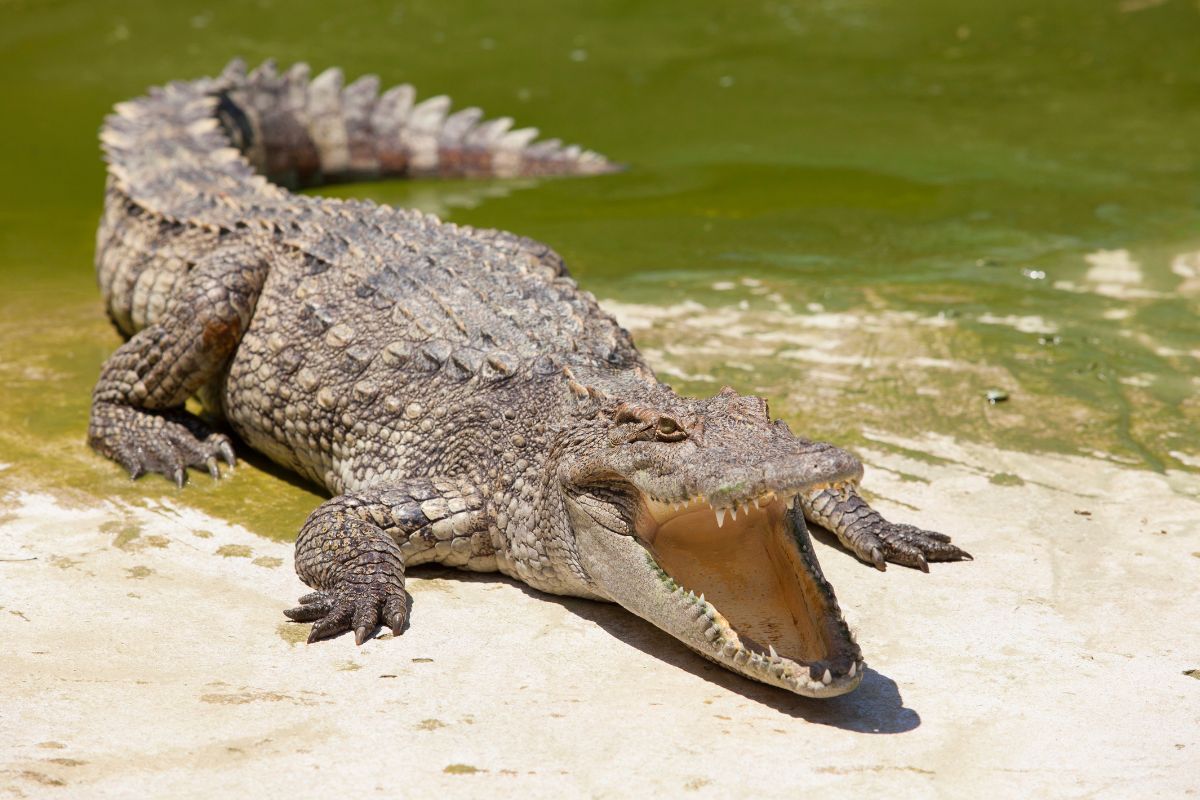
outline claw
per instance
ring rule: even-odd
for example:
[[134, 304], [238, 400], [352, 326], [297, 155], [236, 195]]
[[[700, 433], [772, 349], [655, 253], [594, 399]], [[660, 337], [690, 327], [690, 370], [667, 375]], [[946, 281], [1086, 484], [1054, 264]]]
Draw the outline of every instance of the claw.
[[864, 504], [860, 508], [867, 508], [866, 514], [862, 514], [856, 524], [837, 534], [840, 540], [863, 561], [873, 565], [878, 571], [885, 571], [888, 562], [930, 573], [929, 563], [972, 559], [969, 554], [949, 542], [951, 537], [932, 531], [928, 531], [912, 525], [890, 523]]
[[886, 562], [882, 550], [877, 547], [872, 549], [870, 556], [875, 568], [880, 571], [886, 571]]
[[402, 631], [407, 615], [407, 609], [404, 599], [399, 597], [391, 597], [386, 604], [383, 613], [384, 622], [391, 628], [394, 635], [399, 635]]
[[336, 636], [348, 630], [350, 626], [350, 609], [335, 606], [329, 613], [314, 624], [308, 639], [309, 643]]
[[373, 636], [379, 629], [381, 609], [382, 604], [382, 621], [392, 628], [394, 634], [400, 634], [407, 616], [407, 596], [402, 593], [386, 597], [373, 592], [358, 593], [338, 589], [328, 592], [314, 592], [300, 598], [301, 605], [283, 612], [288, 618], [298, 622], [314, 622], [308, 638], [309, 643], [332, 638], [348, 631], [353, 631], [356, 644], [361, 645]]
[[93, 404], [91, 423], [89, 427], [89, 442], [94, 449], [120, 463], [134, 480], [149, 472], [159, 473], [180, 488], [187, 484], [189, 467], [204, 468], [215, 479], [220, 477], [219, 456], [232, 467], [235, 461], [232, 448], [223, 434], [211, 433], [203, 422], [182, 409], [155, 410], [103, 403]]

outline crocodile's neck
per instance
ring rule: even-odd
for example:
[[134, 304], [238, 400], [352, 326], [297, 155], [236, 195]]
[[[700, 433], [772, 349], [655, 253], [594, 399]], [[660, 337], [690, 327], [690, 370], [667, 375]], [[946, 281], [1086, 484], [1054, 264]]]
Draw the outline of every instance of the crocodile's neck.
[[585, 364], [565, 365], [545, 385], [545, 389], [525, 401], [523, 413], [510, 407], [501, 415], [503, 430], [485, 483], [496, 487], [488, 503], [494, 522], [493, 534], [500, 569], [543, 591], [608, 599], [601, 589], [581, 571], [573, 537], [567, 534], [570, 522], [565, 504], [562, 470], [564, 454], [577, 455], [604, 445], [612, 419], [622, 407], [641, 406], [677, 408], [686, 402], [668, 386], [657, 381], [649, 367], [639, 361], [620, 369], [603, 369]]

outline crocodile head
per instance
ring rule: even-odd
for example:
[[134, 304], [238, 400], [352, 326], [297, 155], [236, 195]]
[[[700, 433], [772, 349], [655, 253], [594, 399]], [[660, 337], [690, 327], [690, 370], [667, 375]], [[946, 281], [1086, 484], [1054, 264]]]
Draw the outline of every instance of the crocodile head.
[[816, 560], [797, 499], [798, 494], [861, 477], [861, 462], [841, 449], [795, 437], [783, 421], [772, 421], [762, 398], [740, 396], [729, 388], [707, 400], [690, 400], [668, 392], [612, 406], [599, 416], [602, 432], [566, 449], [558, 470], [581, 568], [601, 593], [674, 636], [704, 656], [738, 673], [810, 697], [830, 697], [852, 691], [863, 677], [861, 656]]

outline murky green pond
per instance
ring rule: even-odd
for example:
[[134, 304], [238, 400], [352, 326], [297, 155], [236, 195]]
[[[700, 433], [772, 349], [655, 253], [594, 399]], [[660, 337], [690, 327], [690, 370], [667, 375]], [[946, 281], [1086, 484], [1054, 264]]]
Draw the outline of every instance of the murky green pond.
[[[460, 2], [109, 2], [0, 0], [0, 96], [3, 187], [0, 202], [0, 458], [7, 486], [51, 485], [102, 496], [177, 497], [165, 481], [130, 482], [84, 446], [89, 389], [101, 362], [119, 341], [102, 315], [90, 260], [104, 180], [95, 131], [110, 105], [161, 81], [213, 73], [233, 55], [336, 65], [451, 96], [609, 154], [631, 168], [604, 178], [536, 182], [377, 184], [335, 191], [431, 209], [454, 221], [510, 229], [548, 241], [566, 256], [578, 279], [620, 315], [666, 380], [691, 393], [711, 393], [725, 383], [770, 397], [775, 410], [808, 434], [854, 446], [877, 432], [967, 438], [1007, 449], [1085, 453], [1148, 469], [1200, 469], [1200, 10], [1191, 0], [1108, 0], [973, 3], [861, 0], [788, 2], [530, 3], [503, 6]], [[237, 471], [232, 488], [196, 479], [187, 500], [271, 534], [289, 535], [314, 503], [311, 491], [257, 465]], [[1006, 402], [988, 403], [989, 389], [1007, 394]]]

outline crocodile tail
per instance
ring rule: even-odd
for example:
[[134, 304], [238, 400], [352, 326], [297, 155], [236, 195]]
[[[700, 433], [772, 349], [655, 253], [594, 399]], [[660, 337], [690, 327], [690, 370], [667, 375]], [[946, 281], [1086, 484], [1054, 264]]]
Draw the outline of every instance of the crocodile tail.
[[341, 69], [329, 69], [312, 78], [308, 64], [298, 63], [281, 73], [270, 60], [247, 74], [245, 63], [235, 59], [213, 84], [219, 95], [218, 116], [228, 136], [260, 173], [285, 186], [305, 186], [382, 177], [500, 177], [593, 174], [615, 171], [619, 167], [597, 153], [553, 139], [537, 141], [537, 128], [513, 129], [510, 117], [487, 119], [477, 107], [452, 111], [450, 98], [439, 95], [417, 102], [414, 88], [404, 83], [380, 94], [380, 79], [369, 74], [346, 85]]

